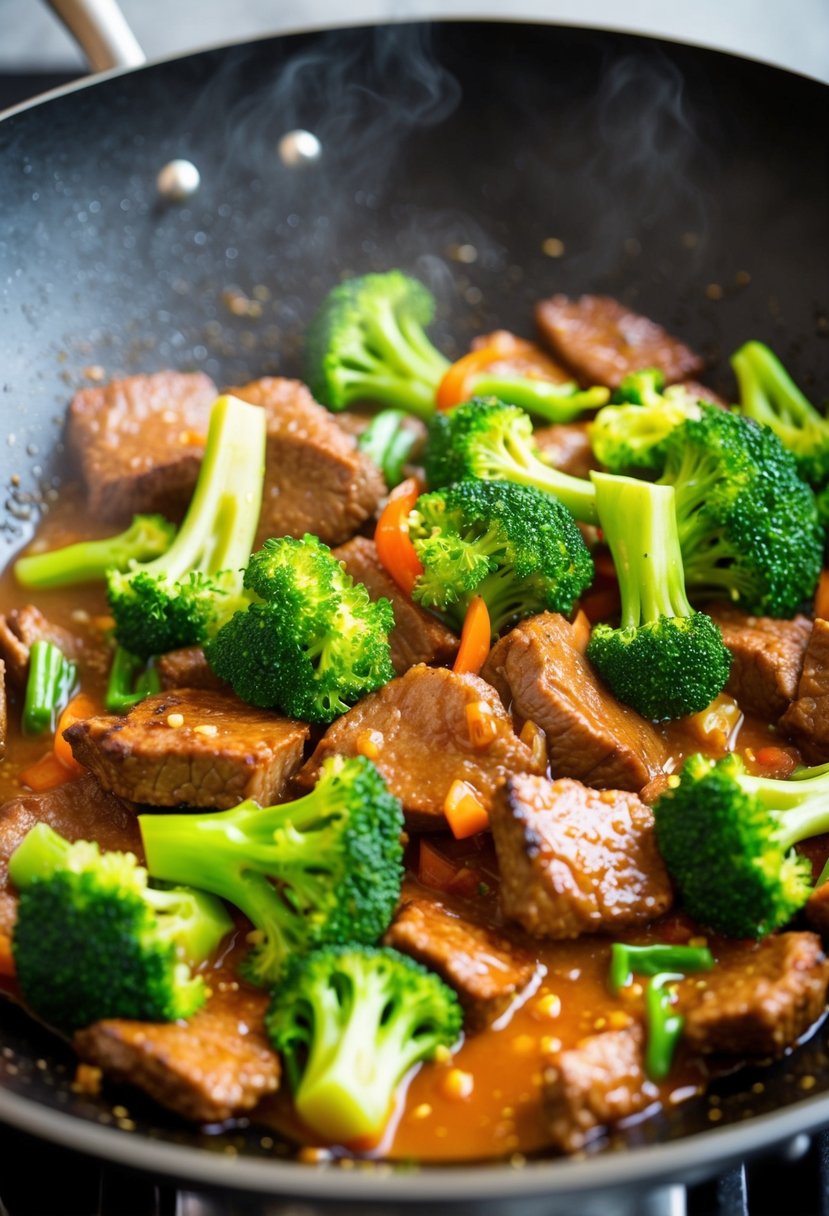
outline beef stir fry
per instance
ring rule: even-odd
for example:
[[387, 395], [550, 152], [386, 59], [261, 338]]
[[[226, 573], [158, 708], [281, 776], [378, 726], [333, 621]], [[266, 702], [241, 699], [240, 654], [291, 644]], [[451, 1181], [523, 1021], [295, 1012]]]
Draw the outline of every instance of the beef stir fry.
[[823, 570], [829, 495], [829, 426], [768, 348], [750, 340], [733, 358], [736, 405], [704, 388], [702, 360], [657, 324], [602, 296], [554, 297], [537, 305], [539, 344], [497, 330], [450, 365], [426, 335], [434, 303], [423, 285], [397, 271], [345, 281], [329, 293], [307, 335], [307, 384], [271, 377], [220, 392], [204, 375], [162, 371], [80, 391], [69, 406], [66, 435], [78, 475], [3, 580], [0, 657], [0, 987], [76, 1046], [86, 1085], [127, 1081], [186, 1119], [213, 1125], [247, 1115], [293, 1139], [304, 1159], [361, 1154], [422, 1161], [585, 1150], [614, 1128], [702, 1092], [716, 1070], [787, 1053], [825, 1016], [829, 964], [820, 942], [829, 920], [829, 582]]

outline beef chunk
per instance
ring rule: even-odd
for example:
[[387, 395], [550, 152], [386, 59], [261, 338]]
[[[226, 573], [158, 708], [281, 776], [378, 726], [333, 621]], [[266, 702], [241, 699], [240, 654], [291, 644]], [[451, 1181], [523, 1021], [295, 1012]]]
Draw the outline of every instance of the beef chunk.
[[69, 411], [67, 440], [71, 451], [83, 475], [87, 488], [90, 513], [101, 520], [126, 521], [137, 512], [160, 512], [172, 518], [180, 518], [187, 507], [198, 476], [211, 409], [217, 395], [216, 387], [206, 374], [164, 371], [149, 375], [137, 375], [102, 386], [83, 389], [75, 395]]
[[791, 620], [780, 620], [767, 617], [751, 616], [739, 608], [726, 604], [713, 604], [706, 609], [720, 629], [726, 646], [734, 657], [726, 689], [736, 700], [744, 712], [756, 714], [767, 721], [778, 719], [795, 696], [812, 623], [802, 614]]
[[507, 330], [498, 330], [476, 337], [471, 344], [471, 350], [476, 351], [493, 347], [500, 356], [487, 367], [487, 374], [495, 376], [522, 376], [544, 379], [558, 384], [572, 380], [571, 373], [552, 359], [542, 348], [531, 342], [518, 338]]
[[206, 1005], [188, 1021], [162, 1024], [115, 1019], [105, 1020], [75, 1034], [74, 1043], [80, 1056], [117, 1080], [133, 1084], [181, 1117], [204, 1123], [218, 1123], [253, 1108], [261, 1098], [277, 1089], [280, 1077], [279, 1058], [270, 1046], [262, 1025], [269, 998], [266, 993], [239, 986], [231, 972], [217, 972], [209, 976], [211, 994]]
[[817, 619], [813, 625], [804, 654], [802, 670], [794, 699], [780, 721], [781, 729], [792, 736], [809, 762], [819, 764], [829, 760], [829, 621]]
[[599, 681], [590, 663], [573, 643], [573, 627], [559, 614], [545, 613], [523, 621], [495, 645], [481, 673], [499, 692], [505, 705], [512, 705], [513, 712], [536, 723], [546, 732], [551, 770], [556, 777], [571, 777], [600, 788], [638, 790], [659, 773], [668, 753], [652, 725], [630, 708], [622, 706]]
[[617, 387], [627, 374], [644, 368], [658, 367], [669, 384], [697, 375], [704, 365], [700, 357], [654, 322], [631, 311], [611, 297], [584, 295], [575, 300], [561, 294], [537, 303], [536, 320], [544, 340], [555, 356], [570, 368], [583, 386], [599, 384]]
[[544, 1076], [544, 1111], [553, 1147], [568, 1152], [578, 1151], [597, 1133], [641, 1111], [657, 1097], [657, 1091], [645, 1078], [643, 1050], [643, 1035], [640, 1027], [634, 1026], [621, 1030], [603, 1032], [586, 1037], [576, 1047], [561, 1051], [554, 1057]]
[[267, 806], [280, 797], [302, 757], [303, 747], [309, 733], [307, 725], [247, 706], [233, 695], [203, 689], [180, 689], [147, 697], [123, 717], [106, 715], [76, 723], [65, 732], [77, 760], [93, 771], [104, 788], [132, 801], [153, 806], [190, 806], [228, 808], [249, 797]]
[[449, 664], [458, 650], [458, 638], [432, 615], [421, 608], [402, 592], [380, 563], [373, 540], [363, 537], [354, 537], [351, 541], [335, 550], [334, 555], [343, 562], [347, 571], [355, 580], [365, 584], [373, 601], [385, 596], [390, 601], [394, 610], [395, 626], [389, 636], [393, 664], [396, 674], [401, 675], [417, 663], [436, 664]]
[[349, 539], [373, 512], [386, 491], [381, 473], [372, 462], [357, 449], [356, 441], [339, 427], [328, 412], [314, 401], [306, 387], [298, 381], [266, 377], [230, 391], [239, 397], [264, 408], [268, 417], [265, 489], [256, 546], [260, 546], [268, 537], [288, 535], [298, 537], [309, 531], [331, 546]]
[[576, 477], [588, 478], [591, 470], [598, 468], [591, 446], [588, 429], [589, 423], [569, 423], [552, 425], [535, 429], [533, 436], [544, 457], [553, 467]]
[[788, 932], [770, 936], [756, 943], [739, 945], [728, 952], [710, 973], [684, 981], [680, 986], [679, 1007], [686, 1017], [684, 1034], [689, 1046], [697, 1052], [775, 1055], [796, 1042], [824, 1012], [829, 974], [829, 965], [817, 936], [808, 932]]
[[671, 884], [656, 845], [652, 812], [636, 795], [622, 791], [597, 791], [566, 778], [552, 783], [543, 777], [521, 775], [511, 777], [497, 795], [490, 818], [501, 876], [500, 899], [504, 914], [533, 936], [560, 939], [576, 937], [584, 932], [617, 931], [650, 921], [667, 910], [672, 902]]
[[213, 673], [208, 664], [202, 647], [194, 645], [180, 648], [160, 656], [157, 662], [157, 668], [162, 688], [166, 690], [184, 688], [220, 691], [229, 691], [227, 683]]
[[[490, 686], [474, 675], [457, 675], [447, 669], [418, 666], [366, 698], [330, 726], [298, 778], [307, 787], [316, 781], [320, 766], [328, 755], [369, 755], [395, 795], [401, 799], [409, 829], [433, 831], [444, 826], [444, 803], [454, 780], [466, 781], [486, 808], [490, 808], [495, 791], [511, 772], [540, 772], [531, 750], [513, 732], [511, 720]], [[470, 737], [467, 707], [482, 702], [493, 717], [493, 738], [486, 746], [476, 747]]]
[[7, 694], [5, 676], [5, 662], [0, 658], [0, 760], [5, 754], [7, 735], [7, 723], [8, 715]]
[[44, 640], [54, 643], [68, 658], [77, 658], [80, 650], [80, 642], [65, 629], [51, 622], [32, 604], [19, 609], [13, 609], [5, 615], [0, 617], [0, 657], [4, 662], [9, 678], [18, 689], [25, 688], [28, 673], [30, 647], [37, 641]]
[[117, 797], [104, 791], [93, 776], [86, 775], [79, 779], [42, 793], [21, 794], [0, 806], [0, 933], [10, 931], [16, 915], [16, 899], [8, 884], [8, 862], [12, 854], [32, 827], [41, 822], [45, 823], [70, 841], [94, 838], [104, 850], [133, 852], [141, 859], [143, 852], [134, 809]]
[[437, 902], [425, 899], [414, 899], [401, 906], [385, 938], [385, 944], [412, 957], [438, 974], [457, 991], [470, 1025], [480, 1029], [496, 1019], [533, 977], [536, 967], [532, 957], [501, 934], [456, 914]]
[[725, 399], [712, 389], [694, 380], [682, 381], [682, 387], [697, 400], [716, 405], [724, 409], [728, 409], [729, 407]]

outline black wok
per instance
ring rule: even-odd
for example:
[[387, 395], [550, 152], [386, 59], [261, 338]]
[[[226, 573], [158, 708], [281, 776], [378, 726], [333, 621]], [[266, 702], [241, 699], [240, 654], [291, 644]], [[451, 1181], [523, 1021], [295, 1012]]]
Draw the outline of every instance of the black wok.
[[[0, 549], [18, 545], [63, 473], [60, 425], [68, 397], [94, 364], [107, 372], [200, 367], [227, 384], [268, 372], [297, 373], [304, 322], [329, 285], [344, 272], [403, 265], [430, 282], [440, 300], [439, 340], [450, 355], [472, 334], [497, 324], [530, 333], [532, 300], [552, 292], [609, 291], [663, 322], [710, 357], [712, 385], [729, 392], [728, 352], [750, 336], [768, 341], [819, 399], [829, 387], [829, 175], [825, 134], [829, 126], [829, 89], [804, 78], [721, 54], [619, 35], [504, 23], [448, 23], [290, 36], [186, 57], [63, 91], [0, 121], [1, 481], [5, 496]], [[718, 1083], [718, 1123], [701, 1099], [633, 1129], [588, 1161], [538, 1161], [518, 1170], [499, 1164], [405, 1173], [322, 1171], [294, 1164], [254, 1126], [210, 1134], [185, 1126], [130, 1092], [117, 1097], [130, 1108], [127, 1124], [108, 1104], [71, 1092], [72, 1055], [9, 1005], [0, 1007], [0, 1118], [73, 1147], [210, 1185], [354, 1204], [480, 1201], [555, 1210], [606, 1211], [608, 1195], [648, 1181], [693, 1179], [829, 1119], [829, 1068], [822, 1035], [780, 1064]], [[190, 158], [201, 171], [201, 191], [178, 207], [159, 199], [155, 175], [173, 157]], [[276, 152], [279, 137], [297, 127], [313, 131], [323, 144], [320, 160], [300, 168], [287, 166]]]

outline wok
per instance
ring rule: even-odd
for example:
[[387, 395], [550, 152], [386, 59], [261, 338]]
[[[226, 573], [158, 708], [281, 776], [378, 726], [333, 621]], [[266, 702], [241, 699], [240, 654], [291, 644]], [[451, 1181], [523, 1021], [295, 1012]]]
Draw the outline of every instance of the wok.
[[[203, 368], [220, 383], [239, 383], [266, 372], [298, 373], [303, 326], [326, 289], [342, 274], [399, 265], [427, 280], [440, 300], [437, 339], [450, 356], [472, 335], [499, 324], [528, 334], [533, 300], [552, 291], [613, 293], [678, 333], [710, 358], [712, 385], [729, 392], [728, 353], [749, 336], [768, 341], [819, 399], [829, 384], [829, 172], [826, 159], [829, 89], [805, 78], [723, 54], [617, 34], [502, 22], [446, 22], [299, 34], [207, 51], [72, 87], [8, 114], [0, 124], [1, 482], [5, 496], [0, 552], [19, 544], [65, 474], [60, 431], [67, 399], [94, 365], [107, 372]], [[499, 1163], [404, 1172], [321, 1169], [298, 1165], [247, 1122], [213, 1134], [188, 1127], [125, 1090], [129, 1121], [104, 1102], [71, 1091], [72, 1054], [12, 1006], [0, 1005], [0, 1119], [72, 1147], [198, 1183], [353, 1207], [488, 1203], [493, 1210], [608, 1212], [641, 1184], [702, 1178], [727, 1162], [829, 1121], [829, 1067], [822, 1033], [788, 1060], [717, 1083], [718, 1123], [702, 1098], [630, 1129], [585, 1161], [532, 1161], [520, 1170]], [[158, 170], [178, 156], [197, 164], [203, 184], [190, 200], [173, 206], [156, 191]], [[323, 152], [313, 163], [287, 164], [276, 151], [283, 134], [301, 128], [317, 135]]]

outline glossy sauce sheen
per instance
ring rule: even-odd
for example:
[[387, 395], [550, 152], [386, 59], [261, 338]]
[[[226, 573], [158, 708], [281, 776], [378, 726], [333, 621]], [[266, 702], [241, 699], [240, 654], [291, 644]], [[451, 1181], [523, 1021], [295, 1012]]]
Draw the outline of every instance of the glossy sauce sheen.
[[[538, 960], [537, 973], [532, 985], [491, 1028], [468, 1037], [451, 1060], [423, 1065], [400, 1090], [394, 1114], [376, 1154], [397, 1159], [443, 1160], [509, 1156], [541, 1150], [548, 1143], [541, 1108], [543, 1070], [551, 1053], [575, 1045], [587, 1035], [643, 1018], [642, 993], [637, 984], [615, 999], [607, 990], [610, 939], [584, 936], [572, 942], [525, 943]], [[10, 567], [0, 577], [0, 610], [5, 611], [34, 601], [51, 620], [68, 628], [84, 643], [79, 666], [84, 690], [102, 703], [110, 652], [105, 635], [108, 625], [106, 599], [100, 586], [31, 593], [17, 586]], [[443, 836], [434, 839], [440, 848], [478, 873], [489, 892], [466, 905], [476, 916], [500, 925], [494, 855], [488, 837], [457, 844]], [[20, 706], [11, 700], [6, 758], [0, 764], [0, 803], [20, 793], [19, 773], [49, 750], [49, 739], [22, 737], [19, 726]], [[49, 549], [112, 530], [87, 527], [81, 534], [75, 525], [82, 512], [78, 494], [69, 487], [40, 527], [37, 547]], [[668, 1082], [652, 1086], [653, 1104], [637, 1118], [702, 1091], [710, 1074], [705, 1063], [680, 1052]], [[286, 1091], [262, 1103], [253, 1116], [310, 1145], [314, 1142], [296, 1123]], [[626, 941], [687, 941], [694, 931], [680, 916], [670, 914], [646, 930], [624, 936]], [[701, 750], [700, 742], [675, 722], [662, 728], [676, 768], [685, 755]], [[758, 749], [773, 740], [767, 725], [748, 719], [740, 727], [737, 750]], [[441, 901], [462, 912], [465, 904], [440, 892]], [[422, 890], [411, 873], [406, 888], [413, 895]], [[716, 956], [732, 946], [710, 941]], [[223, 969], [212, 980], [233, 977]], [[411, 861], [416, 868], [418, 851], [413, 847]], [[459, 1084], [455, 1069], [467, 1075]]]

